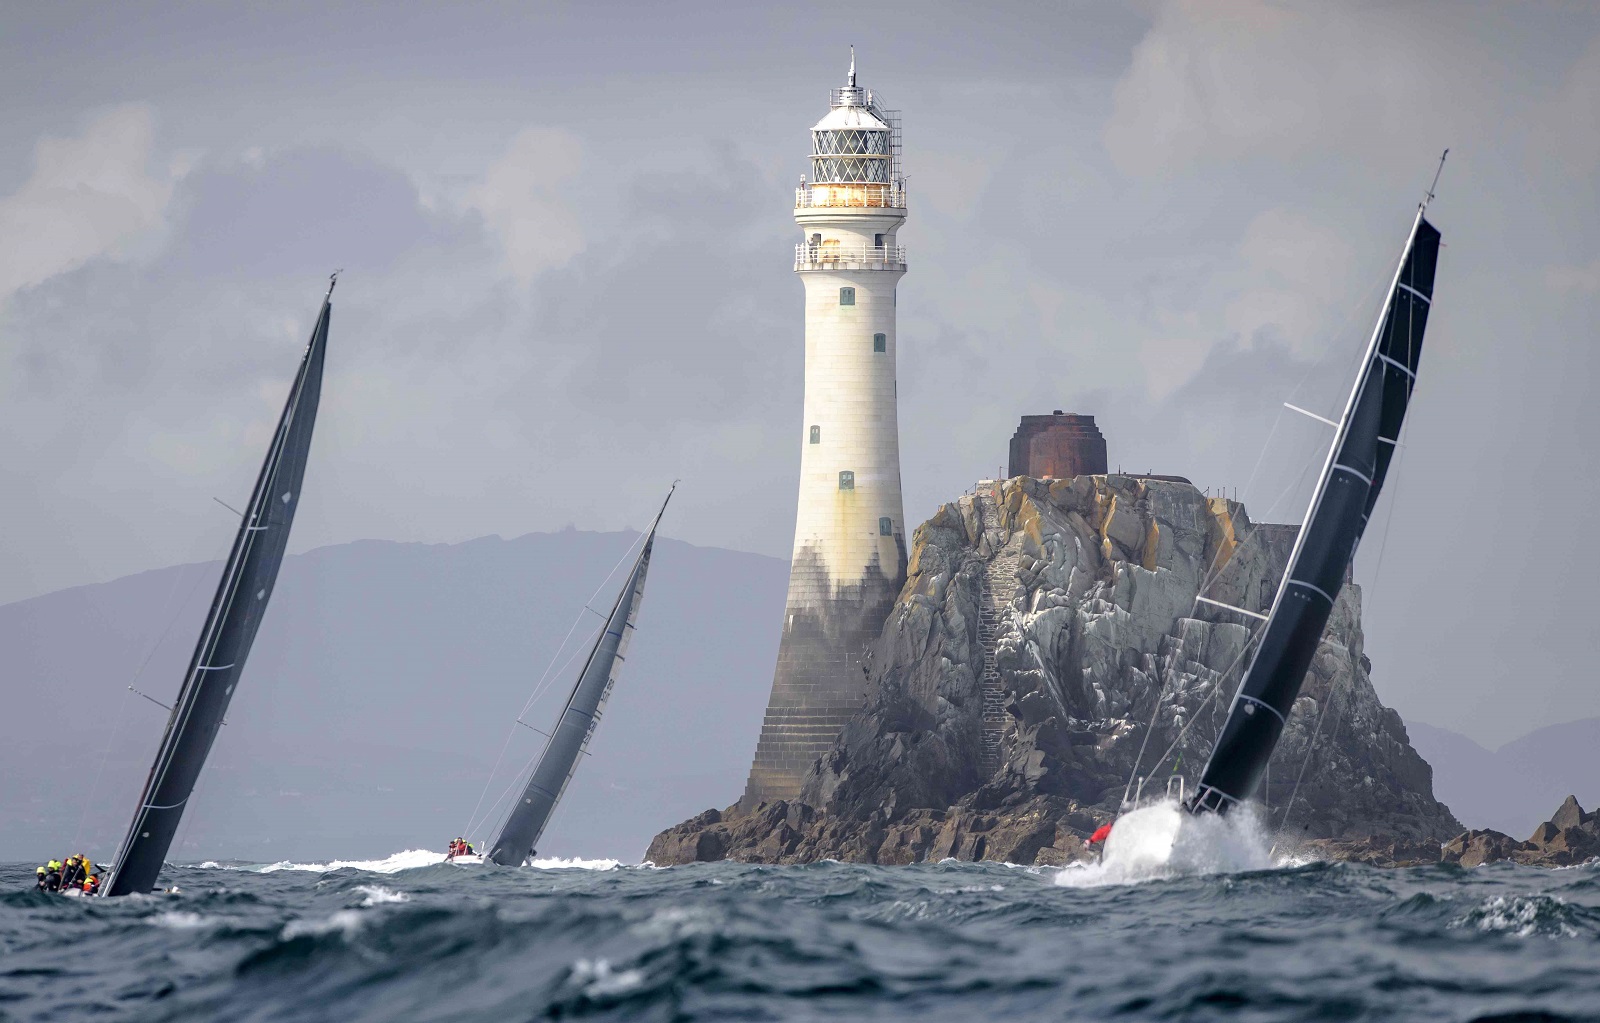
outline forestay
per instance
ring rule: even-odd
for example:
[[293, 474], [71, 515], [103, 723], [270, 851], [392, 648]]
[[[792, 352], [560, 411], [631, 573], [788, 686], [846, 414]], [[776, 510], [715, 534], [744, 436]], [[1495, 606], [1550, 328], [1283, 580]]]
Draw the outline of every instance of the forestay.
[[153, 888], [227, 710], [273, 590], [299, 500], [318, 407], [331, 310], [331, 283], [224, 569], [166, 729], [108, 883], [101, 888], [105, 896], [149, 892]]
[[1289, 560], [1257, 648], [1189, 808], [1221, 812], [1255, 794], [1315, 652], [1390, 466], [1416, 379], [1423, 337], [1431, 304], [1441, 234], [1424, 218], [1425, 205], [1417, 213], [1392, 285]]

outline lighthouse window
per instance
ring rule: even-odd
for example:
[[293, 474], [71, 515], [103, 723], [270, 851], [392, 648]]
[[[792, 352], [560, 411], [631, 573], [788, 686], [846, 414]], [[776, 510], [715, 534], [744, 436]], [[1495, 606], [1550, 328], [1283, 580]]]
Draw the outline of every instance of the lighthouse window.
[[892, 519], [888, 517], [880, 517], [879, 522], [879, 534], [882, 536], [893, 536], [893, 526]]
[[820, 425], [814, 425], [809, 428], [809, 444], [820, 444]]
[[841, 287], [839, 295], [839, 301], [841, 306], [855, 306], [856, 292], [853, 287]]
[[854, 489], [854, 475], [853, 471], [847, 470], [839, 471], [839, 490], [844, 491]]
[[875, 333], [873, 336], [873, 352], [886, 353], [886, 334], [882, 333]]

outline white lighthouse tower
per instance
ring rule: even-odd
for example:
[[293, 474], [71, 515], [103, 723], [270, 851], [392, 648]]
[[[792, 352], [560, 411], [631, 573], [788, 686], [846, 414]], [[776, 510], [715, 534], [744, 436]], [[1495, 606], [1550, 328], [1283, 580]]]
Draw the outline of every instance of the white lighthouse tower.
[[908, 211], [900, 158], [899, 116], [857, 83], [853, 50], [846, 86], [831, 91], [829, 113], [812, 128], [811, 172], [797, 191], [794, 215], [802, 233], [793, 264], [805, 290], [805, 383], [799, 503], [783, 634], [769, 705], [742, 804], [748, 809], [765, 800], [796, 798], [806, 769], [829, 748], [847, 719], [860, 708], [866, 680], [863, 661], [905, 579], [906, 549], [898, 448], [896, 366], [896, 286], [906, 269], [905, 252], [896, 237]]

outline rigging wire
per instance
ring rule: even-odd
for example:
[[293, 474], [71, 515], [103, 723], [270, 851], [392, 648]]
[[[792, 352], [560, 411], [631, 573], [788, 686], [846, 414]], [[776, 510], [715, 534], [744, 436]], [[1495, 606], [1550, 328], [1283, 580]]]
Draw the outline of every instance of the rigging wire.
[[[511, 785], [485, 810], [481, 819], [478, 814], [484, 796], [480, 796], [479, 805], [474, 811], [463, 834], [470, 838], [476, 829], [485, 825], [495, 817], [496, 809], [507, 796], [518, 787], [524, 774], [528, 774], [544, 747], [541, 746], [518, 771], [512, 778]], [[583, 651], [583, 646], [579, 645], [551, 675], [552, 681], [561, 676]], [[535, 697], [530, 699], [523, 713], [518, 716], [513, 725], [512, 734], [515, 734], [515, 725], [520, 724], [546, 737], [546, 746], [551, 736], [527, 724], [522, 718], [539, 694], [537, 691]], [[496, 775], [510, 741], [509, 736], [502, 748], [501, 754], [490, 774], [483, 795], [487, 795], [487, 791]], [[509, 816], [510, 806], [500, 817]], [[556, 656], [562, 651], [558, 648]]]
[[[554, 670], [556, 663], [589, 611], [589, 607], [645, 538], [647, 532], [641, 531], [587, 600], [549, 661], [531, 693], [510, 727], [470, 817], [463, 835], [471, 835], [474, 824], [478, 822], [479, 812], [503, 761], [512, 739], [516, 733], [517, 721], [526, 716], [534, 704], [548, 689], [576, 656], [581, 646], [563, 662], [560, 669]], [[520, 770], [513, 779], [513, 783], [522, 776]]]
[[[601, 616], [604, 620], [602, 629], [610, 625], [612, 618], [621, 609], [624, 599], [630, 599], [630, 607], [625, 616], [623, 632], [631, 627], [638, 608], [636, 600], [640, 595], [642, 580], [636, 580], [636, 576], [630, 574], [627, 587], [617, 597], [610, 614]], [[507, 790], [508, 793], [514, 789], [520, 794], [530, 785], [554, 739], [554, 735], [547, 735], [547, 742], [542, 750], [536, 755], [530, 756], [523, 769], [513, 779], [513, 786]], [[579, 753], [586, 754], [588, 741], [592, 737], [599, 720], [600, 710], [609, 696], [617, 678], [616, 673], [617, 663], [614, 658], [608, 669], [608, 677], [598, 705], [591, 718], [588, 730], [578, 749]], [[646, 532], [634, 558], [631, 573], [636, 573], [642, 570], [648, 549], [648, 545], [654, 535], [666, 506], [665, 502]], [[566, 777], [557, 791], [553, 794], [554, 802], [551, 816], [546, 818], [539, 831], [540, 835], [550, 825], [554, 812], [561, 806], [561, 797], [572, 780], [576, 764], [568, 764]], [[497, 820], [495, 831], [496, 837], [506, 828], [517, 809], [514, 797]], [[587, 673], [594, 657], [599, 650], [604, 638], [603, 631], [590, 647], [583, 674]], [[591, 602], [608, 584], [610, 579], [623, 562], [619, 562], [591, 598]], [[567, 707], [571, 707], [571, 702], [576, 697], [577, 686], [583, 684], [581, 675], [568, 697]], [[504, 792], [491, 808], [490, 817], [506, 794]], [[567, 660], [569, 665], [583, 649], [579, 647]], [[668, 496], [668, 502], [679, 481], [674, 481], [673, 487]], [[627, 553], [632, 554], [634, 549], [631, 545]], [[587, 604], [585, 610], [594, 611]], [[527, 780], [523, 782], [524, 775]], [[624, 641], [619, 638], [619, 643]]]
[[1177, 736], [1152, 766], [1152, 774], [1178, 746], [1187, 733], [1199, 719], [1202, 711], [1219, 693], [1223, 684], [1231, 675], [1233, 671], [1243, 660], [1250, 647], [1260, 636], [1265, 627], [1265, 623], [1254, 629], [1239, 653], [1224, 671], [1219, 673], [1218, 680], [1204, 700], [1197, 707]]
[[[1264, 621], [1254, 629], [1237, 657], [1219, 676], [1210, 693], [1196, 708], [1173, 742], [1151, 768], [1153, 774], [1177, 746], [1205, 709], [1265, 627]], [[1223, 562], [1220, 549], [1198, 590], [1197, 596], [1204, 596], [1218, 582], [1228, 566], [1235, 563], [1239, 555], [1259, 533], [1253, 528], [1251, 533], [1236, 544], [1233, 554]], [[1346, 334], [1359, 313], [1366, 309], [1385, 280], [1393, 279], [1393, 271], [1387, 270], [1375, 277], [1360, 300], [1351, 306], [1351, 310], [1331, 336], [1336, 339]], [[1123, 799], [1124, 805], [1141, 766], [1148, 741], [1159, 715], [1167, 685], [1164, 680], [1157, 694], [1155, 707], [1126, 786]], [[1299, 476], [1273, 500], [1262, 517], [1263, 522], [1271, 518], [1279, 506], [1290, 494], [1302, 488], [1312, 465], [1312, 460], [1304, 460]], [[1250, 490], [1265, 460], [1266, 455], [1283, 420], [1283, 409], [1279, 408], [1246, 485], [1246, 492]], [[1296, 397], [1314, 372], [1326, 365], [1332, 354], [1331, 349], [1325, 349], [1322, 358], [1313, 362], [1290, 392], [1290, 397]], [[1358, 362], [1362, 355], [1358, 352], [1352, 356]], [[1385, 306], [1389, 298], [1385, 295]]]
[[[504, 811], [500, 811], [501, 804], [516, 791], [525, 786], [523, 775], [531, 769], [532, 760], [511, 777], [511, 781], [485, 812], [481, 821], [475, 817], [465, 834], [471, 840], [477, 827], [486, 827], [493, 820], [497, 832], [515, 804], [513, 798]], [[477, 843], [487, 853], [486, 843]]]
[[[1334, 355], [1333, 344], [1346, 336], [1359, 315], [1368, 310], [1380, 288], [1392, 275], [1386, 268], [1375, 275], [1358, 301], [1350, 306], [1351, 310], [1330, 335], [1330, 345], [1324, 348], [1319, 358], [1312, 361], [1295, 385], [1288, 392], [1287, 398], [1298, 398], [1311, 377], [1320, 370], [1328, 370]], [[1222, 561], [1220, 549], [1197, 593], [1205, 596], [1226, 570], [1257, 536], [1254, 530], [1237, 542], [1232, 556]], [[1284, 420], [1285, 409], [1280, 405], [1243, 490], [1248, 497]], [[1268, 522], [1287, 497], [1301, 488], [1313, 462], [1306, 459], [1301, 472], [1294, 482], [1277, 495], [1261, 514], [1256, 523]], [[1349, 370], [1350, 357], [1340, 360], [1339, 368]], [[1359, 361], [1360, 354], [1358, 350], [1353, 357]]]
[[[1250, 635], [1234, 658], [1222, 672], [1208, 694], [1196, 707], [1174, 740], [1153, 764], [1151, 771], [1152, 776], [1177, 747], [1201, 715], [1206, 706], [1214, 699], [1224, 683], [1243, 659], [1253, 643], [1257, 640], [1265, 627], [1265, 622], [1252, 629]], [[1157, 695], [1157, 709], [1158, 713], [1165, 693], [1165, 682]], [[1142, 761], [1143, 745], [1134, 766], [1135, 777]], [[1131, 775], [1124, 796], [1125, 804], [1127, 792], [1131, 788], [1133, 777]], [[1147, 730], [1146, 742], [1149, 735]]]
[[[1404, 439], [1410, 423], [1409, 418], [1404, 418], [1395, 441], [1395, 448], [1386, 477], [1395, 476], [1395, 482], [1390, 494], [1387, 512], [1381, 535], [1378, 557], [1374, 567], [1373, 580], [1370, 585], [1375, 589], [1381, 571], [1388, 540], [1392, 532], [1392, 520], [1399, 498], [1404, 475], [1400, 470], [1405, 451]], [[1277, 837], [1287, 828], [1290, 814], [1301, 780], [1315, 750], [1322, 723], [1337, 694], [1335, 688], [1330, 687], [1329, 698], [1318, 718], [1317, 730], [1313, 735], [1282, 818], [1274, 835], [1274, 850], [1277, 843]], [[1414, 308], [1408, 304], [1407, 313], [1408, 321], [1407, 339], [1409, 345], [1414, 346], [1416, 334], [1410, 321], [1414, 314]], [[1342, 706], [1329, 740], [1330, 744], [1334, 741], [1346, 707]], [[1413, 380], [1405, 383], [1408, 407], [1416, 387]], [[1417, 352], [1412, 346], [1408, 351], [1408, 365], [1417, 362]], [[1347, 704], [1353, 702], [1354, 694], [1353, 687]], [[1356, 665], [1352, 663], [1352, 688]]]
[[[1376, 274], [1358, 301], [1352, 304], [1345, 318], [1329, 336], [1329, 344], [1325, 346], [1320, 356], [1312, 361], [1295, 385], [1289, 391], [1287, 397], [1292, 399], [1298, 397], [1311, 377], [1319, 371], [1330, 368], [1330, 362], [1335, 356], [1334, 344], [1342, 340], [1350, 331], [1358, 316], [1369, 309], [1375, 296], [1383, 285], [1391, 276], [1391, 272], [1386, 267]], [[1255, 465], [1243, 489], [1248, 494], [1260, 470], [1278, 428], [1282, 422], [1285, 409], [1280, 405], [1267, 438], [1263, 443]], [[1349, 369], [1347, 357], [1338, 364], [1342, 368]], [[1358, 359], [1360, 352], [1354, 353]]]
[[110, 736], [103, 751], [102, 759], [84, 801], [78, 824], [74, 831], [71, 846], [77, 848], [92, 805], [112, 749], [126, 715], [128, 691], [124, 691]]
[[[1266, 623], [1252, 627], [1251, 632], [1239, 654], [1219, 675], [1218, 681], [1204, 700], [1199, 704], [1179, 735], [1152, 767], [1152, 774], [1157, 770], [1214, 697], [1252, 644], [1258, 639]], [[1125, 787], [1122, 803], [1126, 804], [1128, 796], [1143, 760], [1150, 736], [1154, 729], [1166, 691], [1165, 678], [1158, 690], [1154, 708], [1131, 773]], [[1203, 583], [1197, 596], [1203, 596], [1211, 585], [1215, 584], [1229, 565], [1233, 564], [1249, 542], [1258, 535], [1258, 530], [1252, 529], [1245, 539], [1237, 544], [1233, 555], [1218, 569], [1208, 582]], [[1268, 516], [1288, 494], [1302, 485], [1312, 465], [1308, 461], [1302, 468], [1300, 476], [1284, 490], [1268, 509]]]
[[[197, 809], [202, 802], [202, 797], [206, 783], [212, 772], [201, 771], [185, 804], [185, 811], [181, 817], [178, 829], [174, 831], [172, 847], [181, 851], [184, 839], [192, 833], [193, 822], [198, 815]], [[217, 499], [218, 504], [237, 514], [242, 523], [244, 515]], [[232, 541], [230, 539], [218, 552], [216, 560], [220, 560], [222, 553]], [[193, 596], [193, 588], [190, 594], [185, 600], [185, 605]], [[222, 724], [228, 723], [224, 718]], [[175, 699], [174, 708], [178, 705]]]
[[[149, 649], [128, 683], [129, 689], [142, 678], [144, 672], [192, 600], [200, 585], [206, 578], [205, 567], [221, 558], [227, 546], [226, 540], [210, 560], [195, 565], [194, 581]], [[72, 845], [77, 846], [96, 795], [100, 781], [126, 714], [126, 690], [124, 690], [115, 723], [103, 751], [101, 762], [86, 797], [78, 825], [75, 830]], [[177, 592], [183, 580], [183, 571], [175, 572], [173, 583], [162, 606], [163, 615], [171, 607], [173, 595]]]
[[[1327, 715], [1328, 706], [1332, 704], [1337, 694], [1336, 689], [1331, 685], [1327, 702], [1319, 713], [1317, 725], [1307, 749], [1306, 755], [1300, 767], [1289, 801], [1285, 806], [1279, 826], [1275, 832], [1274, 851], [1276, 848], [1276, 837], [1286, 826], [1305, 771], [1314, 752], [1323, 721]], [[1374, 570], [1374, 585], [1380, 573], [1395, 508], [1398, 499], [1400, 482], [1397, 480], [1390, 500], [1377, 561]], [[1402, 416], [1401, 426], [1394, 441], [1396, 449], [1391, 456], [1390, 467], [1392, 471], [1398, 472], [1404, 453], [1404, 445], [1403, 440], [1410, 421]], [[1415, 315], [1414, 305], [1408, 303], [1406, 314], [1408, 319], [1407, 328], [1408, 354], [1408, 364], [1415, 364], [1417, 354], [1415, 346], [1418, 342], [1417, 332], [1413, 329], [1412, 319]], [[1415, 387], [1414, 376], [1405, 386], [1406, 405], [1409, 406]], [[1340, 716], [1335, 723], [1334, 729], [1330, 736], [1330, 744], [1336, 735], [1344, 713], [1345, 708], [1341, 707]], [[1377, 330], [1383, 330], [1383, 313], [1380, 312]], [[1353, 702], [1354, 694], [1353, 688], [1347, 703]], [[1352, 688], [1356, 665], [1352, 664]], [[1325, 637], [1319, 642], [1330, 642]], [[1435, 180], [1436, 186], [1438, 175], [1436, 171]], [[1432, 198], [1431, 187], [1428, 198]], [[1386, 296], [1385, 309], [1389, 300]], [[1270, 773], [1270, 759], [1267, 769]], [[1441, 170], [1444, 162], [1441, 157]], [[1422, 205], [1425, 210], [1426, 200]], [[1431, 301], [1429, 308], [1431, 313]]]
[[[1330, 686], [1329, 695], [1318, 715], [1316, 726], [1308, 743], [1306, 754], [1298, 771], [1289, 799], [1283, 808], [1283, 814], [1275, 831], [1272, 851], [1276, 850], [1278, 838], [1287, 827], [1297, 795], [1307, 768], [1315, 752], [1317, 743], [1322, 727], [1337, 696], [1336, 679], [1335, 684]], [[1333, 737], [1330, 733], [1330, 743]]]
[[[554, 736], [541, 733], [541, 735], [546, 735], [546, 744], [537, 752], [528, 758], [528, 760], [512, 779], [512, 783], [491, 805], [482, 823], [486, 824], [494, 814], [494, 808], [498, 807], [502, 800], [514, 792], [520, 792], [533, 778], [534, 772], [539, 769], [539, 763], [544, 757], [544, 752], [549, 746], [549, 741], [554, 740]], [[514, 796], [498, 816], [494, 816], [494, 834], [498, 834], [504, 827], [517, 806], [517, 800]], [[555, 801], [555, 812], [559, 812], [563, 804], [559, 794], [566, 791], [566, 784], [570, 784], [573, 777], [570, 770], [566, 776], [566, 781], [562, 785], [562, 791], [558, 792]], [[571, 664], [583, 650], [580, 646], [570, 657], [566, 659], [566, 664]], [[544, 821], [544, 829], [549, 829], [550, 823], [554, 823], [555, 817], [553, 811], [550, 820]], [[611, 693], [611, 684], [617, 681], [614, 675], [606, 686], [606, 693]], [[590, 724], [590, 736], [595, 735], [592, 731], [594, 724]], [[584, 746], [588, 745], [590, 740], [585, 739]], [[580, 751], [587, 753], [587, 748]], [[594, 722], [598, 722], [598, 718]]]

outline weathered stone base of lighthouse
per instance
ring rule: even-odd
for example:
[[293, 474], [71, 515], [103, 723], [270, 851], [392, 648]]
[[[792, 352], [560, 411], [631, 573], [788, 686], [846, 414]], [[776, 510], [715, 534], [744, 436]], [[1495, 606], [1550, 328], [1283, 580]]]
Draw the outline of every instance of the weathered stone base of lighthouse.
[[905, 569], [903, 553], [893, 578], [886, 577], [876, 563], [869, 565], [858, 584], [835, 586], [819, 554], [808, 548], [796, 555], [791, 566], [791, 602], [787, 610], [771, 695], [742, 804], [752, 808], [765, 801], [798, 799], [804, 776], [815, 760], [829, 749], [845, 724], [861, 710], [868, 683], [869, 657], [897, 594]]
[[[901, 864], [946, 857], [1060, 864], [1081, 855], [1083, 839], [1117, 811], [1149, 722], [1156, 721], [1141, 767], [1161, 788], [1176, 769], [1192, 779], [1211, 748], [1240, 674], [1234, 668], [1250, 633], [1241, 615], [1193, 602], [1209, 573], [1221, 573], [1206, 595], [1252, 611], [1266, 612], [1295, 536], [1295, 527], [1251, 524], [1241, 504], [1203, 495], [1189, 484], [1099, 474], [1052, 482], [1018, 478], [945, 506], [915, 533], [905, 587], [881, 626], [864, 703], [808, 768], [797, 798], [707, 813], [658, 835], [646, 856], [658, 864], [720, 859], [781, 863], [830, 859]], [[1372, 686], [1360, 623], [1360, 589], [1347, 582], [1274, 759], [1264, 793], [1267, 821], [1285, 840], [1320, 846], [1326, 854], [1389, 864], [1438, 860], [1440, 843], [1463, 829], [1433, 794], [1431, 769], [1412, 748], [1399, 715], [1381, 704]], [[1285, 807], [1304, 766], [1303, 779], [1285, 820]], [[1157, 767], [1155, 759], [1176, 741], [1175, 753]]]

